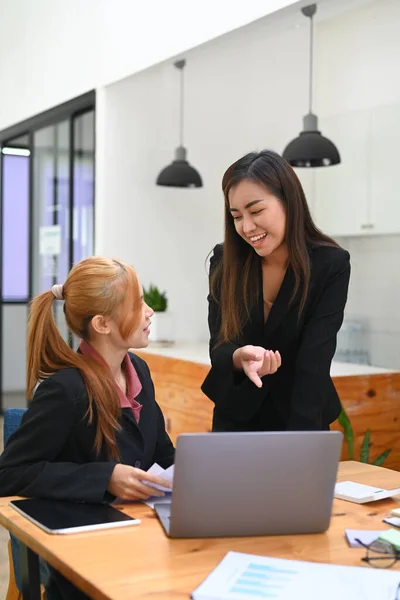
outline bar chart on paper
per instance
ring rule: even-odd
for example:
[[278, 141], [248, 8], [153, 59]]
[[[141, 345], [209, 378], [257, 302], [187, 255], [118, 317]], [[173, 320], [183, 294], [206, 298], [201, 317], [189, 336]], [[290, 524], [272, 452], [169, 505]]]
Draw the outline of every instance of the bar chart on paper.
[[293, 578], [298, 572], [294, 570], [278, 568], [254, 562], [250, 562], [245, 570], [241, 572], [233, 582], [229, 593], [240, 596], [260, 598], [277, 598], [284, 589], [288, 587], [288, 583], [292, 582]]
[[397, 591], [400, 587], [400, 572], [383, 572], [379, 569], [370, 569], [363, 567], [352, 567], [273, 558], [233, 552], [229, 552], [192, 595], [193, 600], [255, 600], [259, 599], [290, 600], [307, 598], [307, 600], [353, 600], [357, 599], [368, 600], [392, 600], [397, 597]]

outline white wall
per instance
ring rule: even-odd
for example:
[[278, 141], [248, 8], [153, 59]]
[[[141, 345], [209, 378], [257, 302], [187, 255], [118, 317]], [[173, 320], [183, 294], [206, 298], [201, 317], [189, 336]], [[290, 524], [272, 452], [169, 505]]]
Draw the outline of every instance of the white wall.
[[[358, 115], [359, 111], [372, 109], [376, 107], [400, 103], [400, 40], [399, 36], [400, 4], [397, 0], [380, 0], [349, 14], [320, 24], [318, 31], [318, 57], [317, 64], [318, 74], [317, 101], [321, 117], [341, 114]], [[400, 280], [397, 274], [400, 261], [400, 236], [372, 236], [341, 240], [352, 255], [352, 272], [347, 309], [347, 318], [360, 319], [367, 327], [370, 358], [373, 364], [400, 369], [400, 313], [398, 308], [400, 295]], [[393, 131], [393, 136], [399, 136], [400, 132]]]
[[[262, 20], [186, 53], [186, 144], [189, 149], [189, 159], [201, 172], [205, 185], [201, 190], [171, 190], [155, 187], [155, 179], [160, 169], [171, 160], [177, 141], [177, 115], [178, 79], [169, 61], [108, 87], [100, 95], [98, 120], [97, 253], [117, 254], [136, 265], [145, 285], [151, 281], [168, 290], [172, 310], [175, 316], [177, 339], [207, 340], [206, 309], [207, 280], [203, 261], [214, 244], [222, 239], [222, 217], [223, 203], [220, 185], [222, 173], [231, 162], [248, 151], [268, 147], [280, 151], [301, 128], [301, 118], [307, 108], [308, 62], [308, 22], [287, 13], [284, 18]], [[362, 5], [353, 3], [353, 10], [321, 20], [316, 26], [316, 112], [321, 118], [400, 101], [400, 80], [398, 76], [400, 41], [396, 27], [400, 20], [400, 4], [395, 0], [380, 0]], [[400, 322], [395, 299], [399, 297], [392, 268], [393, 261], [398, 260], [400, 245], [399, 237], [345, 240], [352, 254], [353, 270], [347, 316], [368, 318], [371, 337], [371, 359], [376, 364], [400, 367], [398, 336]], [[299, 171], [308, 191], [311, 182], [310, 171]], [[380, 299], [384, 289], [385, 300]]]
[[366, 327], [366, 337], [371, 363], [380, 366], [400, 369], [400, 317], [399, 310], [400, 288], [400, 279], [398, 275], [400, 259], [400, 236], [373, 236], [369, 237], [344, 239], [343, 243], [351, 254], [352, 272], [347, 309], [347, 318], [358, 320]]
[[307, 85], [306, 76], [307, 36], [305, 28], [265, 33], [265, 23], [257, 22], [251, 26], [209, 43], [186, 54], [188, 61], [185, 74], [186, 104], [186, 131], [185, 142], [189, 150], [189, 161], [198, 168], [204, 180], [204, 188], [197, 190], [180, 190], [157, 187], [155, 181], [159, 171], [171, 161], [177, 144], [178, 74], [169, 61], [106, 88], [97, 120], [106, 119], [99, 127], [96, 199], [96, 253], [119, 256], [135, 265], [146, 286], [151, 281], [168, 291], [177, 339], [207, 340], [206, 310], [207, 278], [204, 264], [207, 254], [222, 237], [223, 202], [220, 187], [221, 176], [226, 167], [244, 152], [267, 146], [280, 150], [299, 129], [306, 102]]
[[[154, 0], [150, 3], [138, 0], [2, 0], [0, 26], [1, 53], [0, 68], [0, 130], [92, 89], [97, 88], [147, 67], [185, 49], [197, 45], [242, 25], [294, 3], [294, 0], [251, 0], [229, 4], [229, 11], [226, 0], [206, 0], [191, 2], [184, 0]], [[9, 309], [3, 342], [5, 348], [3, 388], [7, 391], [23, 390], [25, 384], [25, 367], [22, 368], [21, 357], [25, 357], [25, 318], [21, 319], [17, 308]], [[99, 112], [101, 112], [101, 91], [99, 97]]]
[[0, 34], [1, 44], [0, 79], [1, 98], [0, 107], [0, 130], [8, 126], [90, 90], [124, 77], [181, 51], [199, 44], [293, 3], [295, 0], [248, 0], [244, 2], [229, 2], [229, 10], [226, 0], [205, 0], [199, 1], [175, 0], [154, 0], [147, 2], [135, 0], [1, 0]]
[[400, 79], [399, 75], [400, 55], [399, 29], [400, 25], [400, 2], [396, 0], [376, 0], [357, 10], [320, 23], [318, 30], [318, 52], [316, 57], [318, 77], [316, 92], [316, 99], [319, 111], [322, 117], [373, 108], [377, 106], [400, 102]]

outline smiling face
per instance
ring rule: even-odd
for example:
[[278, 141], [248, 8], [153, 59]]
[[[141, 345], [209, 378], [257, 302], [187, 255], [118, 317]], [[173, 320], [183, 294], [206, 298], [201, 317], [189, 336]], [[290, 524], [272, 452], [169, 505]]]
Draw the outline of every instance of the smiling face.
[[[92, 330], [91, 341], [97, 341], [99, 337], [106, 338], [108, 346], [112, 346], [116, 350], [121, 350], [126, 351], [131, 348], [140, 349], [148, 346], [151, 321], [154, 311], [143, 301], [143, 291], [140, 285], [141, 300], [140, 315], [140, 320], [138, 326], [125, 337], [121, 335], [119, 320], [108, 316], [97, 315], [91, 319]], [[123, 307], [124, 315], [124, 320], [129, 319], [133, 310], [138, 310], [134, 307], [125, 306]]]
[[151, 318], [155, 312], [144, 302], [143, 295], [143, 290], [140, 285], [141, 301], [141, 319], [137, 328], [131, 332], [127, 339], [123, 340], [120, 333], [118, 325], [114, 322], [113, 325], [113, 330], [114, 336], [122, 345], [125, 344], [129, 348], [133, 348], [138, 349], [148, 347], [151, 321]]
[[229, 209], [233, 219], [236, 231], [248, 244], [252, 246], [258, 255], [263, 258], [271, 257], [285, 243], [286, 225], [286, 216], [284, 208], [279, 198], [271, 193], [265, 186], [252, 180], [244, 179], [230, 189], [228, 197], [229, 203]]

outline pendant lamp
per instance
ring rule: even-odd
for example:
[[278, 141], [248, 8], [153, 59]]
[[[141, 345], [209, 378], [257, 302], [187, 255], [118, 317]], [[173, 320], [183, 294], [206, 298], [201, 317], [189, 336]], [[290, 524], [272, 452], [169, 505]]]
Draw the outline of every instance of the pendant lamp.
[[334, 165], [340, 163], [340, 156], [336, 147], [328, 138], [324, 137], [318, 129], [318, 118], [312, 111], [313, 73], [313, 16], [315, 15], [317, 8], [316, 4], [311, 4], [301, 9], [303, 15], [310, 19], [310, 60], [309, 67], [310, 71], [309, 76], [309, 113], [303, 117], [303, 131], [287, 145], [283, 153], [283, 157], [294, 167], [321, 167]]
[[202, 180], [200, 175], [196, 169], [189, 164], [186, 157], [187, 151], [183, 144], [184, 120], [184, 75], [183, 70], [186, 64], [186, 60], [182, 59], [173, 64], [180, 72], [180, 130], [179, 145], [175, 151], [175, 158], [172, 163], [163, 169], [158, 176], [156, 183], [160, 186], [183, 188], [197, 188], [202, 187]]

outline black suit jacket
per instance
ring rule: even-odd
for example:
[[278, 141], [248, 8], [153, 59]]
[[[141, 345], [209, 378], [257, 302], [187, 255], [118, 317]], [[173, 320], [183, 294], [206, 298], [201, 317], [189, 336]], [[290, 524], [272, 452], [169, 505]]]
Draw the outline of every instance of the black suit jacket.
[[[335, 352], [337, 333], [341, 326], [346, 302], [350, 273], [350, 258], [348, 252], [340, 248], [324, 246], [315, 246], [309, 249], [311, 276], [306, 304], [302, 316], [298, 318], [301, 293], [290, 304], [295, 282], [294, 273], [290, 265], [265, 324], [262, 293], [249, 321], [238, 339], [233, 343], [215, 346], [220, 326], [220, 305], [209, 295], [209, 316], [211, 369], [202, 386], [202, 390], [215, 404], [213, 423], [213, 431], [256, 430], [315, 430], [326, 429], [340, 414], [340, 402], [330, 376], [330, 365]], [[263, 386], [260, 390], [241, 372], [234, 371], [232, 363], [233, 352], [239, 347], [247, 344], [256, 345], [272, 350], [280, 350], [283, 364], [275, 374], [263, 377]], [[217, 245], [210, 263], [210, 275], [223, 254], [223, 245]], [[259, 278], [262, 282], [261, 261], [260, 260]]]
[[[0, 459], [0, 496], [16, 495], [93, 502], [100, 502], [113, 499], [106, 490], [116, 462], [108, 460], [105, 445], [97, 456], [94, 450], [95, 432], [95, 418], [92, 424], [87, 423], [88, 397], [81, 374], [77, 369], [66, 369], [59, 371], [42, 382], [37, 389], [19, 428], [10, 438]], [[122, 463], [146, 470], [155, 462], [166, 468], [172, 464], [174, 459], [174, 448], [165, 430], [164, 419], [155, 398], [154, 389], [147, 363], [132, 353], [130, 357], [142, 384], [142, 391], [136, 400], [143, 405], [138, 425], [130, 408], [122, 408], [120, 420], [121, 430], [117, 432], [117, 443]]]

